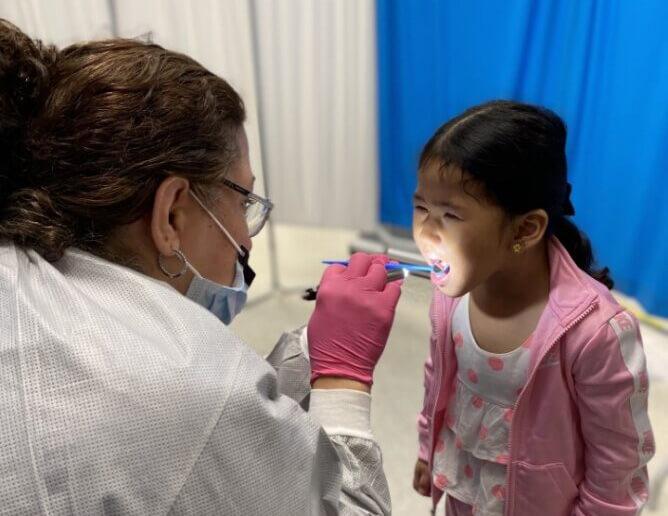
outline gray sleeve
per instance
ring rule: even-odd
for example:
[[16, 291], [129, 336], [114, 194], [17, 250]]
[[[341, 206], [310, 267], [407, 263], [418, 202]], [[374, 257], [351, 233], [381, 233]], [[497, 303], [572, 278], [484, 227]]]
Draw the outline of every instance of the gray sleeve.
[[254, 515], [268, 514], [283, 515], [390, 515], [390, 500], [382, 465], [380, 449], [373, 439], [342, 435], [328, 435], [315, 418], [305, 411], [292, 399], [279, 393], [279, 375], [260, 357], [249, 349], [239, 361], [233, 383], [234, 387], [221, 412], [211, 419], [211, 433], [203, 440], [201, 449], [169, 513], [179, 515], [235, 514]]
[[312, 417], [290, 398], [279, 394], [276, 373], [264, 360], [248, 348], [239, 359], [232, 381], [233, 387], [220, 412], [212, 415], [210, 430], [202, 439], [201, 447], [170, 511], [173, 515], [331, 515], [340, 514], [341, 480], [341, 465], [336, 449], [324, 431]]
[[[339, 498], [339, 514], [362, 515], [391, 514], [390, 494], [382, 463], [382, 453], [376, 441], [369, 435], [360, 436], [353, 424], [351, 434], [346, 436], [346, 429], [337, 425], [336, 429], [329, 432], [329, 439], [335, 448], [341, 464], [341, 492]], [[292, 398], [305, 410], [309, 410], [310, 392], [310, 369], [305, 338], [306, 326], [283, 334], [272, 351], [266, 358], [276, 371], [279, 392]], [[345, 400], [334, 400], [329, 396], [328, 404]]]
[[310, 395], [310, 365], [306, 350], [302, 340], [306, 328], [305, 326], [291, 332], [284, 333], [266, 359], [276, 372], [277, 378], [277, 387], [279, 392], [295, 400], [304, 410], [308, 411]]
[[329, 435], [330, 439], [337, 451], [341, 464], [342, 477], [341, 482], [341, 493], [339, 497], [339, 514], [346, 515], [391, 515], [391, 503], [389, 490], [382, 464], [382, 456], [380, 448], [375, 441], [364, 438], [340, 435]]

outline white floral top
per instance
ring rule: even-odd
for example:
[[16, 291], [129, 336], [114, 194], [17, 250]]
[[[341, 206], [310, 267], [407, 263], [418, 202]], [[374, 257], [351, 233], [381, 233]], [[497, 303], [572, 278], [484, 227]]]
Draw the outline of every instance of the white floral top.
[[496, 354], [485, 351], [478, 346], [472, 333], [469, 316], [469, 294], [462, 298], [455, 311], [452, 322], [452, 333], [458, 365], [458, 370], [453, 397], [450, 401], [445, 423], [437, 440], [433, 464], [433, 481], [435, 486], [455, 498], [472, 506], [475, 515], [503, 515], [504, 506], [510, 426], [515, 402], [527, 379], [530, 358], [528, 350], [530, 338], [521, 346], [508, 353]]

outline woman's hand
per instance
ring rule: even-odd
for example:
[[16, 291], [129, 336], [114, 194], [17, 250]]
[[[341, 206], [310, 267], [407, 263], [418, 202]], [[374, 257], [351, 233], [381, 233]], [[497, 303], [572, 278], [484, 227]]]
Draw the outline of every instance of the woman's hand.
[[425, 461], [418, 459], [416, 463], [414, 471], [413, 484], [414, 489], [420, 494], [424, 496], [431, 496], [431, 476], [429, 470], [428, 465]]
[[319, 286], [315, 309], [308, 324], [308, 338], [312, 383], [322, 377], [343, 378], [371, 386], [374, 369], [384, 349], [391, 328], [401, 291], [401, 281], [388, 283], [385, 265], [390, 260], [385, 256], [356, 253], [351, 258], [348, 266], [332, 265], [325, 270]]

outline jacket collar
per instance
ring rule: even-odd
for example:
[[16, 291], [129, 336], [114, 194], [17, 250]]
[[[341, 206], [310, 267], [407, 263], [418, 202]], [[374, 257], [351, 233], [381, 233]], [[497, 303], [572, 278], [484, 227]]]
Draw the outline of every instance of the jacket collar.
[[551, 237], [548, 243], [548, 250], [550, 266], [550, 288], [547, 308], [551, 311], [562, 327], [568, 327], [597, 300], [598, 294], [588, 281], [584, 279], [585, 272], [578, 267], [568, 252], [556, 237]]

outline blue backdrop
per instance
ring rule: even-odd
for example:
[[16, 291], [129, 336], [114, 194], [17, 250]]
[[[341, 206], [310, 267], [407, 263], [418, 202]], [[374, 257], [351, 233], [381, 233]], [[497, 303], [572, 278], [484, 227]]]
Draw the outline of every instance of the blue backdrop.
[[410, 227], [412, 213], [411, 198], [416, 182], [416, 164], [421, 147], [440, 124], [470, 106], [494, 98], [508, 98], [545, 105], [560, 114], [569, 126], [567, 151], [576, 213], [575, 221], [591, 238], [599, 263], [610, 267], [618, 289], [639, 299], [648, 310], [668, 317], [668, 123], [668, 3], [664, 0], [571, 0], [403, 1], [377, 0], [379, 91], [379, 125], [381, 178], [380, 217], [382, 223]]

